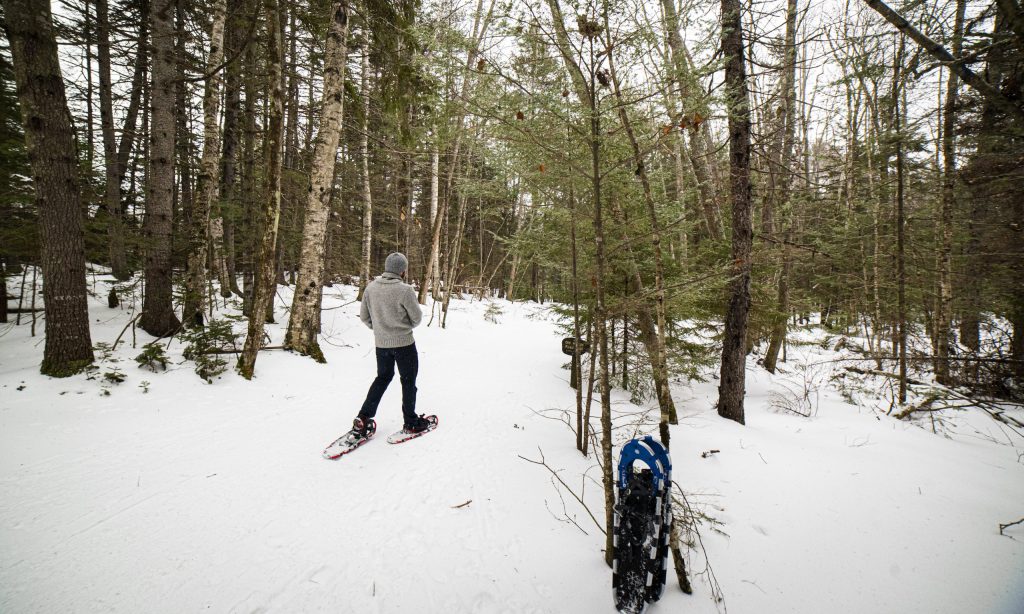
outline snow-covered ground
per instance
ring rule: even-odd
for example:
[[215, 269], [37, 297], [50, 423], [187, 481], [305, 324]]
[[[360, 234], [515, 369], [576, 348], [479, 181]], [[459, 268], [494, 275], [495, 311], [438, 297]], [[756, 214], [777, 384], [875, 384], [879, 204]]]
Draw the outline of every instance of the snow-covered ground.
[[[539, 305], [498, 302], [497, 323], [484, 318], [488, 303], [453, 301], [447, 329], [422, 327], [416, 333], [420, 356], [419, 408], [441, 417], [438, 431], [400, 446], [389, 446], [382, 436], [400, 427], [400, 389], [396, 380], [380, 407], [378, 438], [338, 462], [321, 459], [321, 449], [347, 429], [374, 374], [372, 334], [358, 321], [353, 287], [326, 289], [322, 344], [328, 364], [273, 349], [260, 355], [252, 383], [231, 372], [207, 385], [181, 359], [181, 342], [170, 344], [171, 368], [159, 374], [137, 368], [133, 359], [148, 339], [140, 330], [133, 350], [130, 330], [94, 375], [52, 380], [37, 374], [43, 346], [26, 325], [0, 327], [0, 612], [531, 612], [576, 613], [613, 612], [610, 571], [602, 561], [603, 535], [580, 504], [542, 467], [519, 458], [544, 459], [601, 520], [600, 468], [575, 450], [575, 436], [560, 419], [575, 408], [553, 315]], [[818, 331], [798, 335], [809, 344], [791, 345], [784, 373], [772, 376], [749, 362], [746, 427], [721, 419], [714, 412], [716, 380], [673, 389], [681, 424], [672, 428], [673, 474], [700, 520], [702, 549], [690, 554], [695, 594], [683, 595], [673, 584], [649, 611], [706, 613], [1024, 613], [1024, 525], [999, 534], [998, 525], [1024, 516], [1024, 440], [980, 410], [959, 411], [938, 424], [897, 421], [864, 389], [842, 394], [831, 377], [844, 371]], [[132, 315], [129, 308], [110, 310], [100, 298], [92, 299], [93, 341], [112, 344]], [[630, 437], [641, 411], [618, 389], [613, 396], [619, 439]], [[281, 287], [277, 307], [281, 323], [291, 290]], [[115, 368], [127, 375], [123, 384], [105, 381]], [[712, 596], [712, 574], [725, 600], [716, 604]], [[803, 418], [783, 408], [809, 408], [813, 417]], [[278, 345], [282, 326], [270, 325], [267, 331]]]

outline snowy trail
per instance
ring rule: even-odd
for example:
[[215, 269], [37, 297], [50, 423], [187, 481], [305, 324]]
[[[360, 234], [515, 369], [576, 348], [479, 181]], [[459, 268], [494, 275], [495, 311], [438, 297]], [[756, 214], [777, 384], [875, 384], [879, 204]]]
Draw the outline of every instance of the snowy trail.
[[[374, 375], [372, 336], [355, 318], [354, 289], [337, 285], [325, 299], [323, 336], [327, 365], [282, 352], [264, 352], [252, 383], [230, 373], [208, 386], [185, 363], [158, 375], [136, 369], [129, 344], [116, 351], [128, 380], [102, 397], [98, 381], [45, 379], [37, 374], [39, 345], [22, 326], [0, 337], [0, 612], [391, 612], [570, 613], [613, 612], [609, 571], [602, 561], [603, 536], [571, 495], [560, 497], [545, 469], [519, 459], [544, 457], [579, 492], [583, 473], [600, 480], [593, 461], [576, 453], [572, 432], [543, 412], [574, 407], [552, 316], [538, 305], [502, 305], [500, 324], [485, 321], [481, 303], [453, 302], [447, 331], [434, 326], [416, 331], [420, 354], [419, 409], [440, 416], [438, 431], [393, 447], [384, 437], [401, 426], [400, 388], [395, 381], [380, 406], [376, 440], [335, 462], [321, 459], [321, 449], [348, 428]], [[1024, 470], [1015, 447], [989, 442], [989, 423], [972, 423], [976, 436], [950, 439], [847, 405], [831, 390], [811, 421], [765, 410], [775, 380], [751, 366], [748, 427], [741, 427], [714, 416], [714, 381], [674, 390], [683, 419], [673, 431], [674, 473], [698, 510], [720, 523], [721, 534], [705, 526], [703, 539], [731, 612], [986, 612], [1020, 614], [1024, 596], [1024, 539], [999, 536], [994, 527], [1024, 510]], [[696, 575], [696, 595], [687, 598], [672, 586], [650, 612], [715, 612], [705, 575]], [[94, 340], [111, 342], [125, 323], [96, 302]], [[585, 499], [599, 519], [603, 503], [599, 483], [587, 481]], [[639, 411], [617, 390], [614, 407], [625, 413]], [[283, 334], [279, 325], [269, 327], [275, 345]], [[690, 569], [703, 572], [703, 560], [695, 555]], [[699, 453], [712, 447], [721, 451], [705, 460]]]

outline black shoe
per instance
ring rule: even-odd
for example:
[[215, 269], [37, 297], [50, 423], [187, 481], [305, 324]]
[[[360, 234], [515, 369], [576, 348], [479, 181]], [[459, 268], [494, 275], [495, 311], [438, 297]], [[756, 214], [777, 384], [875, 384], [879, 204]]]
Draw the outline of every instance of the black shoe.
[[361, 416], [357, 416], [354, 420], [352, 430], [364, 437], [372, 437], [376, 429], [375, 421], [371, 418], [365, 418]]
[[403, 427], [405, 431], [411, 433], [419, 433], [427, 430], [432, 426], [433, 422], [421, 414], [416, 419], [416, 421], [411, 424], [407, 424]]

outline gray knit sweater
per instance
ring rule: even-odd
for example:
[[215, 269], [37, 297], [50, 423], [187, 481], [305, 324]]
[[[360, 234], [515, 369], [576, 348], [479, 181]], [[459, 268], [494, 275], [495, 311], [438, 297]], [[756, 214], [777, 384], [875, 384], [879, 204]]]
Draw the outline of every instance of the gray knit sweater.
[[398, 275], [391, 273], [386, 273], [371, 282], [365, 289], [361, 306], [360, 317], [364, 324], [373, 330], [376, 347], [381, 348], [405, 347], [414, 343], [412, 329], [419, 325], [422, 319], [422, 312], [414, 289], [409, 285], [404, 283]]

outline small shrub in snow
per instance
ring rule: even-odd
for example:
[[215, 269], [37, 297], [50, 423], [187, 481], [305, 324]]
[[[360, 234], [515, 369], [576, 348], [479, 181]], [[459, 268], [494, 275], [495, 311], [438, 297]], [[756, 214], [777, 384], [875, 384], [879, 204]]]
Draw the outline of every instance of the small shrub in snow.
[[195, 372], [208, 383], [212, 383], [213, 378], [218, 377], [226, 371], [228, 363], [221, 356], [223, 352], [238, 351], [238, 335], [233, 330], [231, 321], [224, 319], [211, 319], [205, 328], [190, 330], [184, 334], [186, 345], [183, 355], [185, 359], [195, 362]]
[[135, 357], [135, 361], [138, 363], [140, 368], [147, 368], [154, 372], [167, 369], [168, 357], [163, 346], [158, 342], [152, 342], [144, 345], [142, 353]]
[[780, 379], [778, 383], [781, 387], [782, 391], [774, 390], [769, 393], [769, 402], [771, 407], [776, 410], [789, 412], [806, 417], [811, 417], [817, 414], [820, 396], [821, 376], [817, 369], [801, 366], [797, 372], [799, 379], [793, 381]]
[[498, 304], [494, 302], [490, 302], [486, 310], [483, 315], [485, 320], [494, 323], [499, 323], [499, 317], [505, 313]]

